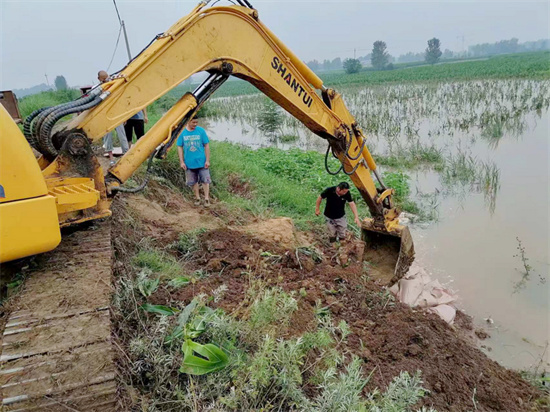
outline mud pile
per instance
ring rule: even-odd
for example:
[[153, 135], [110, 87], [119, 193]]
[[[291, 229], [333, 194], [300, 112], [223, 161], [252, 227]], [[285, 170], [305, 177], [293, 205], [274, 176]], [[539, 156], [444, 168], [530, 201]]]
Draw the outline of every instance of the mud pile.
[[[181, 202], [187, 213], [196, 215], [188, 221], [208, 222], [208, 229], [199, 236], [198, 249], [181, 261], [185, 273], [200, 271], [207, 274], [182, 288], [175, 289], [163, 284], [149, 299], [150, 303], [176, 306], [182, 302], [187, 304], [199, 293], [210, 294], [224, 284], [228, 289], [219, 299], [210, 303], [211, 307], [221, 308], [236, 317], [247, 316], [246, 307], [250, 304], [247, 292], [252, 278], [294, 293], [299, 309], [294, 313], [287, 336], [297, 336], [316, 328], [315, 307], [328, 307], [335, 322], [345, 320], [352, 330], [343, 349], [347, 356], [356, 355], [363, 359], [365, 376], [373, 372], [369, 383], [364, 390], [366, 394], [376, 388], [384, 390], [394, 377], [402, 371], [414, 372], [421, 369], [425, 388], [430, 391], [422, 401], [422, 405], [432, 406], [440, 411], [530, 411], [533, 400], [541, 397], [541, 393], [521, 378], [518, 373], [503, 368], [469, 343], [455, 326], [450, 326], [436, 315], [413, 309], [396, 301], [392, 295], [369, 279], [369, 267], [359, 260], [362, 253], [360, 243], [352, 243], [343, 251], [336, 251], [311, 234], [281, 233], [281, 230], [267, 230], [271, 225], [293, 229], [289, 221], [254, 222], [247, 227], [228, 227], [223, 224], [223, 211], [215, 204], [211, 210], [193, 209], [187, 202]], [[161, 246], [178, 237], [181, 225], [163, 225], [162, 235], [156, 226], [146, 222], [135, 226], [134, 237], [151, 236]], [[130, 198], [126, 207], [138, 212], [142, 220], [147, 210], [181, 217], [183, 212], [162, 206], [142, 207], [140, 202]], [[124, 253], [129, 253], [129, 232], [120, 231], [119, 235], [124, 237]], [[315, 241], [315, 247], [300, 247], [305, 241]], [[265, 229], [254, 233], [253, 227]], [[179, 259], [178, 252], [171, 252]], [[317, 388], [308, 388], [314, 393]]]

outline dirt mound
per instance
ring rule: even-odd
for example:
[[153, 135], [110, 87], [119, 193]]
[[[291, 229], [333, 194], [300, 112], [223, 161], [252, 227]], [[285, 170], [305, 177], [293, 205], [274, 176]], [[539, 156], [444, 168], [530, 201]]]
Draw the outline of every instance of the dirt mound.
[[261, 280], [270, 285], [277, 286], [288, 292], [294, 292], [300, 307], [291, 321], [292, 326], [287, 335], [298, 335], [316, 328], [314, 309], [317, 304], [329, 307], [336, 323], [343, 319], [350, 325], [352, 333], [348, 338], [346, 350], [365, 360], [365, 374], [373, 372], [371, 380], [365, 390], [365, 394], [376, 387], [383, 389], [402, 371], [414, 372], [421, 369], [426, 388], [431, 391], [423, 400], [423, 404], [432, 406], [441, 411], [463, 411], [476, 409], [482, 411], [526, 411], [530, 402], [540, 394], [516, 373], [505, 369], [466, 342], [456, 328], [448, 325], [435, 315], [412, 309], [395, 301], [391, 294], [381, 289], [364, 275], [362, 265], [352, 247], [345, 268], [330, 257], [332, 251], [325, 248], [322, 259], [283, 247], [281, 243], [250, 236], [240, 231], [217, 229], [204, 234], [201, 238], [201, 248], [187, 265], [188, 272], [207, 269], [208, 275], [181, 289], [162, 288], [151, 298], [154, 304], [173, 304], [191, 301], [199, 292], [211, 295], [224, 284], [227, 288], [225, 295], [210, 304], [237, 316], [246, 315], [243, 308], [249, 305], [247, 291], [252, 279]]
[[232, 193], [244, 198], [250, 199], [252, 196], [252, 186], [249, 181], [234, 173], [230, 173], [227, 177], [227, 181], [229, 185], [229, 191]]
[[272, 242], [283, 248], [290, 248], [297, 247], [302, 244], [305, 240], [297, 234], [292, 219], [283, 217], [285, 218], [278, 218], [270, 219], [250, 224], [236, 229], [257, 238]]
[[[440, 411], [530, 411], [532, 401], [540, 397], [540, 393], [517, 374], [498, 365], [464, 339], [462, 329], [473, 328], [465, 317], [458, 328], [448, 325], [436, 315], [414, 310], [396, 301], [390, 293], [376, 284], [369, 273], [374, 267], [362, 263], [362, 244], [345, 245], [339, 252], [321, 242], [317, 248], [297, 247], [295, 231], [290, 219], [277, 219], [253, 223], [243, 227], [225, 228], [205, 209], [191, 209], [184, 200], [176, 199], [152, 202], [142, 197], [132, 196], [131, 206], [143, 220], [137, 233], [131, 236], [150, 236], [157, 232], [161, 248], [180, 231], [219, 226], [199, 236], [198, 249], [181, 260], [184, 271], [194, 280], [186, 286], [175, 289], [164, 282], [149, 299], [150, 303], [174, 306], [189, 303], [199, 292], [215, 298], [209, 300], [209, 306], [221, 308], [237, 317], [246, 317], [251, 303], [249, 288], [257, 282], [270, 286], [278, 286], [298, 299], [298, 309], [294, 314], [285, 336], [298, 336], [317, 327], [315, 311], [320, 307], [328, 307], [335, 323], [345, 320], [352, 331], [341, 349], [349, 356], [354, 355], [363, 358], [365, 376], [373, 372], [365, 394], [377, 387], [382, 390], [402, 371], [414, 372], [421, 370], [425, 388], [430, 391], [422, 400], [423, 405], [432, 406]], [[309, 386], [306, 390], [314, 396], [318, 388]], [[127, 237], [130, 233], [122, 232], [120, 237]]]
[[205, 228], [212, 229], [218, 227], [220, 224], [219, 220], [211, 215], [208, 210], [201, 207], [194, 207], [191, 203], [184, 201], [182, 197], [175, 196], [171, 196], [161, 204], [159, 200], [154, 200], [150, 197], [146, 197], [143, 195], [129, 195], [126, 200], [131, 209], [136, 212], [139, 219], [142, 223], [146, 225], [148, 234], [154, 238], [161, 241], [174, 241], [179, 232], [184, 232], [199, 228]]

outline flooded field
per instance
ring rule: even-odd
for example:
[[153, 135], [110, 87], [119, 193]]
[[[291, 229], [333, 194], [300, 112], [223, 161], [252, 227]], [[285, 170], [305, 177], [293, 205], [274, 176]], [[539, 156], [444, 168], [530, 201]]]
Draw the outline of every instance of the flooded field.
[[[550, 82], [525, 80], [493, 81], [495, 80], [440, 84], [394, 85], [342, 90], [349, 108], [370, 138], [369, 147], [374, 154], [385, 157], [386, 162], [379, 167], [384, 170], [400, 170], [408, 175], [413, 197], [419, 201], [431, 219], [412, 225], [418, 261], [438, 279], [458, 292], [462, 308], [490, 330], [491, 338], [483, 342], [488, 355], [509, 367], [529, 368], [545, 362], [548, 369], [550, 267], [549, 252], [549, 128]], [[266, 138], [266, 133], [259, 131], [258, 120], [266, 109], [266, 98], [260, 95], [240, 97], [229, 106], [224, 99], [215, 99], [210, 106], [215, 115], [204, 124], [212, 138], [244, 144], [253, 148], [272, 146], [285, 149], [295, 147], [305, 150], [324, 151], [327, 143], [308, 131], [289, 115], [281, 114], [281, 127]]]

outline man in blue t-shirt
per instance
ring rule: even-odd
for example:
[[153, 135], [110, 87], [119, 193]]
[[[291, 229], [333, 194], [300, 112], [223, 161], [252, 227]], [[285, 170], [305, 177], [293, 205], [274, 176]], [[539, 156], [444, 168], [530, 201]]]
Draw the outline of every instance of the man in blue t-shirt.
[[198, 207], [201, 203], [199, 189], [199, 183], [202, 183], [204, 194], [204, 207], [210, 207], [209, 194], [209, 185], [211, 181], [210, 173], [209, 169], [210, 165], [210, 155], [209, 140], [204, 129], [198, 126], [198, 120], [194, 116], [188, 123], [178, 138], [177, 143], [179, 159], [181, 168], [186, 171], [186, 177], [187, 185], [192, 187], [195, 195], [195, 200], [194, 205]]

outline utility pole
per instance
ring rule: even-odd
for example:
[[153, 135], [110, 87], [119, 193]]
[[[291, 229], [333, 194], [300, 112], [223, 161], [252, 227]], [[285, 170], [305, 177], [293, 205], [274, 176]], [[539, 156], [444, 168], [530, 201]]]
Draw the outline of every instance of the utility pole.
[[45, 74], [45, 76], [48, 87], [50, 87], [50, 86], [47, 74]]
[[113, 0], [113, 1], [117, 15], [119, 22], [122, 28], [125, 40], [126, 47], [129, 61], [133, 60], [131, 54], [130, 49], [129, 42], [128, 38], [124, 21], [121, 18], [116, 2], [116, 0]]
[[356, 48], [354, 48], [354, 59], [356, 59]]
[[121, 19], [122, 30], [123, 28], [123, 33], [125, 38], [125, 42], [127, 50], [128, 58], [130, 62], [132, 59], [128, 38], [124, 21], [122, 20]]

